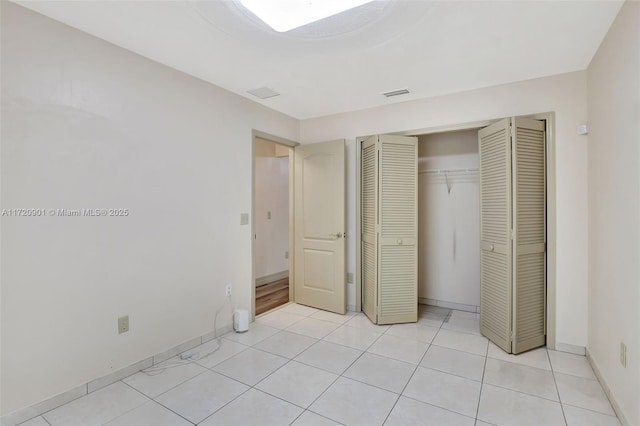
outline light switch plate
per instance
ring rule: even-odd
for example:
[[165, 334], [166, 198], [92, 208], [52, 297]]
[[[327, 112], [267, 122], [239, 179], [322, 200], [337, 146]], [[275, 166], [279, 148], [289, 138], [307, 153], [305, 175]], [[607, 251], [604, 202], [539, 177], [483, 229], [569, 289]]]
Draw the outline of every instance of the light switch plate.
[[249, 214], [247, 213], [241, 213], [240, 218], [240, 225], [248, 225], [249, 221]]
[[347, 272], [347, 283], [351, 284], [352, 283], [354, 282], [354, 274], [349, 272], [348, 274]]

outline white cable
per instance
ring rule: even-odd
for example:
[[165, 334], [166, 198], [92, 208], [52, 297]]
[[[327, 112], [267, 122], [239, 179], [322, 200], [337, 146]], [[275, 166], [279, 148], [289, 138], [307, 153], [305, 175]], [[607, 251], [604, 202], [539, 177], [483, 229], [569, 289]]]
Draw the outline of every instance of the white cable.
[[[179, 367], [206, 358], [219, 350], [221, 346], [221, 336], [217, 336], [217, 317], [224, 308], [226, 306], [227, 300], [231, 301], [231, 296], [226, 296], [224, 301], [217, 310], [214, 319], [214, 337], [211, 341], [216, 340], [217, 344], [217, 347], [203, 355], [201, 355], [197, 352], [176, 362], [173, 362], [167, 365], [159, 365], [142, 371], [144, 373], [149, 376], [153, 376], [161, 374], [167, 369]], [[188, 354], [188, 350], [182, 354]], [[164, 361], [162, 364], [166, 363], [168, 361]]]

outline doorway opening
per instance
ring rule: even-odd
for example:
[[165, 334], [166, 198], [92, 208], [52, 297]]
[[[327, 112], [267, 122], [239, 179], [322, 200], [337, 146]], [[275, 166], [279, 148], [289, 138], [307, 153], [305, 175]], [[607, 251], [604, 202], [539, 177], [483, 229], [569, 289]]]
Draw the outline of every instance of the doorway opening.
[[292, 271], [291, 265], [292, 209], [292, 147], [294, 143], [269, 135], [254, 131], [253, 144], [253, 285], [252, 293], [253, 317], [266, 313], [293, 300]]

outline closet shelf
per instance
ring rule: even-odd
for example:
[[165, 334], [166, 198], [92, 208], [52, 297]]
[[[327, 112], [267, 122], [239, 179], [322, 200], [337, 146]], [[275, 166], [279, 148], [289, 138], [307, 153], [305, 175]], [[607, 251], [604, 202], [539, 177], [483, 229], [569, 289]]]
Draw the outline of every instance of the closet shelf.
[[419, 170], [418, 174], [439, 174], [460, 173], [474, 173], [479, 171], [479, 169], [477, 168], [455, 168], [451, 169], [429, 169]]

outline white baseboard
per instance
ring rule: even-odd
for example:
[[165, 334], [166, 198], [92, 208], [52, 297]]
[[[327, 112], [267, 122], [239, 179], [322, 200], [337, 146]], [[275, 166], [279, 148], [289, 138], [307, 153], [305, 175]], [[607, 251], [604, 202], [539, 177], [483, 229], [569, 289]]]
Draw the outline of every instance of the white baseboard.
[[256, 278], [255, 282], [255, 286], [257, 287], [268, 284], [272, 282], [280, 280], [289, 277], [289, 270], [284, 270], [286, 271], [283, 271], [272, 274], [258, 278]]
[[475, 313], [480, 313], [480, 307], [475, 305], [470, 305], [450, 302], [438, 300], [427, 298], [418, 298], [418, 303], [426, 305], [437, 306], [449, 309], [457, 310]]
[[167, 360], [172, 357], [209, 341], [216, 337], [227, 333], [232, 330], [232, 326], [230, 325], [221, 328], [216, 332], [213, 331], [199, 337], [190, 340], [113, 372], [98, 378], [42, 401], [32, 405], [5, 415], [0, 418], [0, 426], [15, 426], [88, 394], [98, 390], [149, 367]]
[[601, 372], [601, 371], [597, 364], [587, 349], [586, 350], [586, 357], [594, 372], [603, 389], [603, 390], [622, 425], [625, 426], [631, 426], [621, 407], [620, 406]]
[[583, 346], [576, 345], [564, 343], [556, 341], [555, 346], [555, 350], [557, 351], [570, 353], [584, 356], [586, 353], [586, 348]]
[[87, 384], [84, 384], [37, 403], [30, 406], [13, 412], [3, 416], [0, 420], [0, 425], [5, 426], [14, 426], [24, 422], [70, 402], [87, 394]]

